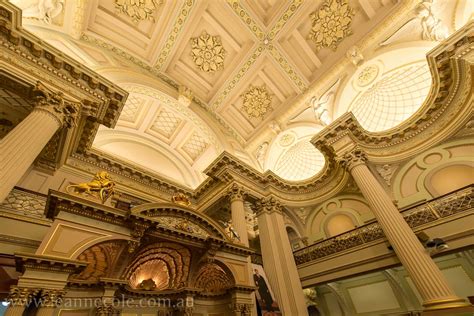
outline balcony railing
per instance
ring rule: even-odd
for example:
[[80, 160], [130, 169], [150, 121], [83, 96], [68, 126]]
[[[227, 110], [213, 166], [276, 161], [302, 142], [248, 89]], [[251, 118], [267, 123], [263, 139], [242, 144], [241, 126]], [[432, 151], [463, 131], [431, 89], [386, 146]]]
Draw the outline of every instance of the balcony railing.
[[[474, 185], [470, 185], [459, 190], [412, 207], [401, 212], [408, 225], [413, 229], [422, 225], [430, 223], [446, 217], [472, 209], [474, 206]], [[352, 230], [325, 240], [318, 242], [294, 252], [294, 257], [297, 265], [322, 258], [377, 240], [386, 238], [379, 224], [375, 222], [364, 225]]]

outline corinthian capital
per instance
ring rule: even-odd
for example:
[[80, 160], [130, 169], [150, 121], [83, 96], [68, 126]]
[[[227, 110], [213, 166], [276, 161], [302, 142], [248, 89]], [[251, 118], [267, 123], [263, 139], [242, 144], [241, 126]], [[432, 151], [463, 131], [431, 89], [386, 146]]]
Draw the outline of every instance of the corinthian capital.
[[66, 292], [64, 290], [52, 289], [43, 289], [41, 292], [41, 301], [42, 307], [52, 307], [54, 308], [60, 305], [61, 305], [63, 297], [64, 296]]
[[12, 306], [26, 306], [39, 291], [39, 289], [36, 289], [19, 287], [13, 286], [15, 287], [11, 287], [10, 292], [8, 298], [8, 300]]
[[280, 202], [273, 197], [266, 197], [268, 198], [263, 198], [258, 202], [257, 203], [257, 216], [264, 212], [269, 213], [277, 212], [280, 213], [282, 212], [282, 207]]
[[238, 185], [239, 184], [234, 183], [229, 189], [227, 194], [230, 198], [231, 202], [234, 201], [239, 200], [243, 201], [246, 194], [243, 187]]
[[45, 111], [54, 117], [58, 122], [59, 126], [64, 126], [68, 128], [75, 126], [77, 117], [78, 117], [80, 109], [80, 104], [66, 99], [65, 98], [62, 92], [58, 92], [52, 91], [46, 88], [42, 83], [38, 81], [33, 91], [33, 97], [36, 104], [35, 110]]
[[361, 164], [365, 164], [367, 160], [367, 157], [364, 151], [358, 147], [354, 147], [352, 150], [346, 153], [341, 157], [337, 159], [338, 161], [341, 166], [349, 171], [356, 166]]

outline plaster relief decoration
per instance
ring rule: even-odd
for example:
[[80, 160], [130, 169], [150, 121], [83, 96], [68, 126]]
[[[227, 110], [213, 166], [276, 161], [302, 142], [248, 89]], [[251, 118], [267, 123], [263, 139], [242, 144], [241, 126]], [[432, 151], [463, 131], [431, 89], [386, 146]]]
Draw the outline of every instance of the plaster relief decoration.
[[17, 0], [11, 2], [13, 3], [22, 9], [22, 17], [24, 18], [42, 21], [47, 24], [55, 24], [59, 25], [62, 24], [62, 21], [57, 21], [58, 18], [60, 18], [64, 11], [64, 0], [31, 0], [23, 1]]
[[162, 3], [162, 0], [115, 0], [115, 7], [118, 12], [126, 15], [131, 18], [133, 22], [137, 23], [141, 21], [148, 20], [154, 21], [154, 13]]
[[359, 86], [364, 87], [369, 85], [374, 82], [377, 77], [379, 73], [379, 68], [375, 65], [369, 65], [361, 69], [358, 75], [356, 81]]
[[243, 101], [242, 108], [249, 117], [258, 118], [263, 118], [267, 112], [271, 109], [272, 96], [268, 91], [265, 85], [260, 86], [256, 86], [250, 85], [247, 91], [241, 95]]
[[421, 2], [416, 8], [416, 12], [417, 16], [420, 20], [422, 28], [422, 38], [425, 40], [436, 41], [440, 41], [444, 39], [448, 36], [448, 31], [446, 27], [442, 23], [440, 19], [436, 18], [433, 13], [432, 8], [433, 0], [427, 0]]
[[202, 71], [209, 73], [213, 73], [220, 70], [224, 68], [224, 62], [226, 51], [223, 46], [220, 36], [213, 36], [209, 34], [204, 30], [199, 37], [191, 38], [190, 42], [191, 46], [191, 56], [196, 66]]
[[346, 37], [352, 34], [350, 26], [352, 22], [352, 18], [355, 14], [353, 9], [349, 5], [347, 0], [327, 0], [315, 11], [309, 15], [312, 21], [312, 26], [308, 37], [316, 44], [316, 50], [320, 50], [322, 48], [330, 48], [335, 51], [340, 42]]
[[182, 218], [174, 217], [160, 216], [158, 226], [182, 231], [205, 238], [209, 236], [209, 235], [205, 230], [194, 223]]

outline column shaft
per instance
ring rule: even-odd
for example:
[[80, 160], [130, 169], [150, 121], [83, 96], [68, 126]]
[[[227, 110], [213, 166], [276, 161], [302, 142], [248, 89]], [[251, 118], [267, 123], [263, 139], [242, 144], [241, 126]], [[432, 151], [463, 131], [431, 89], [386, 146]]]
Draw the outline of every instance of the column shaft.
[[429, 254], [424, 248], [386, 192], [367, 167], [365, 163], [360, 163], [354, 165], [350, 171], [357, 184], [373, 211], [388, 240], [393, 247], [399, 259], [411, 277], [423, 300], [423, 305], [428, 309], [456, 307], [465, 305], [464, 300], [458, 297], [450, 287], [447, 282], [444, 276], [431, 258]]
[[283, 315], [296, 315], [301, 316], [308, 315], [304, 296], [288, 236], [285, 228], [283, 215], [277, 209], [268, 209], [266, 210], [260, 210], [258, 214], [259, 232], [263, 263], [268, 280], [275, 295]]
[[240, 237], [240, 242], [248, 247], [249, 245], [249, 241], [248, 237], [247, 226], [245, 216], [245, 211], [243, 199], [235, 198], [231, 198], [231, 209], [232, 223], [235, 229]]
[[24, 306], [13, 306], [9, 305], [5, 312], [5, 316], [22, 316], [23, 312], [24, 312], [26, 307]]
[[0, 142], [0, 167], [0, 202], [4, 200], [8, 195], [34, 161], [51, 138], [59, 128], [61, 123], [55, 116], [46, 110], [40, 108], [34, 110], [17, 126], [4, 137]]

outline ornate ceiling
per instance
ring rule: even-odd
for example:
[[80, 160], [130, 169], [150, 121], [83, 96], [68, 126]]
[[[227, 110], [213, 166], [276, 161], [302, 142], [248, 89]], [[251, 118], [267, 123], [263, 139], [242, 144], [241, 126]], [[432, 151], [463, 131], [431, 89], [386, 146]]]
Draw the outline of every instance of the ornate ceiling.
[[194, 188], [206, 178], [202, 172], [224, 149], [259, 170], [270, 169], [287, 180], [301, 180], [315, 175], [324, 165], [321, 154], [307, 146], [309, 137], [344, 112], [351, 110], [367, 130], [378, 131], [393, 127], [411, 115], [421, 106], [431, 82], [424, 57], [426, 52], [472, 17], [472, 4], [469, 0], [443, 1], [439, 0], [411, 1], [381, 0], [314, 0], [308, 1], [238, 0], [152, 0], [138, 1], [124, 0], [58, 1], [55, 6], [38, 1], [14, 1], [24, 9], [24, 26], [58, 48], [126, 89], [130, 95], [116, 128], [99, 130], [93, 147], [176, 182]]

